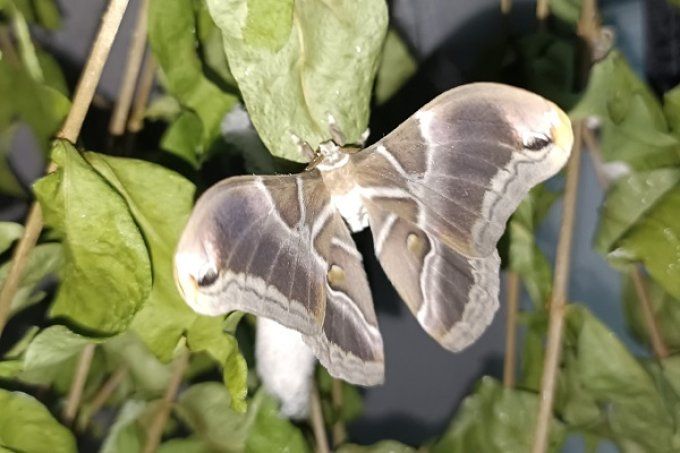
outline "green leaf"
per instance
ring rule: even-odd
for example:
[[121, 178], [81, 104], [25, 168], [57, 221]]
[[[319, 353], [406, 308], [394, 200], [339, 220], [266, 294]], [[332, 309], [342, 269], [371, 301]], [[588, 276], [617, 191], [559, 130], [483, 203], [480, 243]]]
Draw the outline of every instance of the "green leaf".
[[680, 439], [674, 419], [679, 407], [672, 408], [658, 385], [663, 385], [633, 357], [608, 329], [584, 308], [571, 304], [567, 313], [567, 325], [563, 357], [564, 365], [562, 388], [567, 392], [561, 396], [558, 410], [564, 414], [566, 421], [576, 428], [603, 433], [619, 444], [625, 446], [624, 451], [676, 451], [680, 446]]
[[203, 152], [202, 124], [200, 118], [190, 110], [183, 110], [175, 120], [173, 121], [165, 132], [160, 143], [160, 147], [164, 150], [176, 155], [191, 164], [195, 169], [201, 165], [199, 160]]
[[144, 444], [145, 433], [137, 423], [138, 419], [148, 410], [149, 406], [147, 402], [132, 399], [126, 401], [120, 410], [113, 424], [110, 428], [102, 444], [101, 453], [117, 453], [136, 452], [141, 451]]
[[12, 244], [15, 240], [20, 238], [23, 234], [24, 229], [22, 225], [17, 223], [11, 222], [0, 222], [0, 253], [4, 253]]
[[42, 331], [32, 340], [25, 353], [24, 357], [23, 372], [21, 376], [22, 380], [36, 384], [48, 385], [55, 379], [60, 372], [59, 365], [76, 358], [86, 345], [100, 342], [100, 340], [79, 335], [60, 325], [56, 325], [47, 328]]
[[209, 11], [205, 2], [199, 2], [197, 6], [197, 33], [201, 46], [201, 55], [207, 69], [206, 72], [222, 89], [231, 92], [237, 92], [237, 85], [231, 73], [223, 45], [222, 34], [210, 15]]
[[33, 6], [35, 10], [37, 20], [40, 25], [51, 30], [57, 30], [61, 25], [61, 16], [57, 4], [52, 0], [33, 0]]
[[595, 241], [596, 249], [602, 253], [614, 264], [623, 264], [642, 260], [654, 279], [676, 298], [680, 298], [680, 224], [676, 215], [680, 206], [680, 169], [665, 168], [646, 172], [635, 173], [620, 179], [609, 190], [603, 206], [603, 212]]
[[194, 186], [181, 176], [160, 166], [139, 160], [110, 157], [94, 153], [86, 153], [85, 158], [125, 200], [134, 220], [141, 230], [150, 253], [153, 271], [153, 285], [151, 293], [141, 310], [136, 315], [132, 323], [133, 329], [152, 351], [163, 361], [170, 361], [180, 339], [186, 334], [189, 348], [195, 351], [207, 351], [222, 364], [224, 378], [233, 398], [234, 407], [240, 410], [244, 409], [246, 369], [245, 361], [239, 352], [235, 339], [222, 331], [222, 318], [202, 316], [195, 313], [184, 303], [175, 286], [172, 270], [173, 254], [182, 229], [189, 215], [193, 201]]
[[[9, 119], [18, 119], [29, 124], [43, 150], [49, 150], [52, 137], [60, 126], [70, 107], [70, 101], [63, 93], [51, 86], [52, 80], [44, 84], [33, 79], [25, 68], [12, 66], [6, 60], [0, 59], [0, 97], [3, 101], [0, 110], [0, 130], [5, 128]], [[50, 78], [55, 67], [50, 67]]]
[[292, 452], [309, 453], [310, 449], [301, 431], [289, 421], [281, 417], [277, 405], [272, 398], [261, 391], [255, 397], [250, 405], [256, 413], [255, 417], [246, 442], [246, 450], [250, 453]]
[[[61, 269], [64, 261], [62, 247], [60, 244], [53, 243], [51, 244], [42, 244], [35, 247], [30, 252], [26, 266], [23, 272], [19, 287], [12, 301], [10, 311], [11, 316], [33, 304], [40, 302], [43, 298], [45, 294], [40, 291], [36, 291], [36, 287], [49, 275], [55, 273]], [[11, 263], [7, 261], [0, 269], [0, 283], [4, 281], [8, 272]]]
[[237, 82], [254, 125], [268, 149], [276, 156], [300, 162], [308, 160], [300, 152], [291, 134], [295, 134], [314, 148], [331, 138], [327, 116], [331, 113], [349, 143], [358, 141], [368, 122], [371, 91], [387, 26], [387, 10], [384, 0], [355, 1], [343, 0], [330, 3], [319, 0], [298, 1], [256, 0], [207, 0], [211, 16], [223, 33], [225, 50], [232, 73]]
[[197, 42], [195, 33], [196, 21], [192, 0], [152, 0], [150, 4], [149, 17], [149, 41], [155, 56], [165, 76], [168, 91], [174, 95], [184, 107], [196, 113], [202, 124], [203, 151], [209, 148], [210, 144], [219, 137], [219, 124], [223, 117], [237, 102], [236, 97], [221, 90], [205, 76], [197, 51]]
[[[662, 338], [666, 344], [671, 350], [680, 351], [680, 330], [678, 326], [680, 322], [680, 300], [671, 296], [660, 286], [653, 281], [654, 280], [645, 281], [653, 313]], [[648, 331], [641, 308], [641, 303], [630, 277], [626, 276], [623, 282], [623, 300], [624, 314], [630, 328], [637, 338], [641, 340], [646, 344], [650, 344]]]
[[145, 117], [152, 120], [162, 120], [168, 122], [174, 121], [182, 112], [182, 107], [175, 97], [168, 95], [160, 96], [152, 100], [145, 113]]
[[131, 330], [108, 340], [101, 346], [109, 363], [114, 367], [125, 366], [133, 383], [136, 394], [147, 398], [160, 397], [166, 388], [170, 379], [171, 371], [169, 365], [161, 363]]
[[248, 370], [245, 360], [239, 351], [236, 339], [231, 335], [225, 333], [219, 334], [214, 333], [214, 318], [198, 317], [187, 331], [187, 344], [192, 351], [199, 352], [206, 352], [223, 367], [223, 380], [231, 395], [231, 408], [238, 412], [245, 412], [246, 408], [245, 400], [247, 393], [246, 383]]
[[[525, 452], [531, 450], [539, 400], [537, 394], [520, 390], [503, 388], [500, 383], [489, 377], [483, 377], [475, 392], [466, 398], [450, 426], [442, 438], [429, 450], [433, 453], [470, 452]], [[551, 423], [549, 451], [559, 451], [565, 435], [564, 426], [554, 418]]]
[[[4, 130], [0, 130], [0, 193], [14, 197], [25, 197], [25, 192], [20, 181], [11, 166], [9, 161], [9, 157], [12, 143], [16, 130], [16, 126], [12, 125]], [[3, 75], [0, 67], [0, 78], [1, 80]], [[0, 118], [0, 128], [2, 128], [2, 118]], [[2, 115], [2, 108], [0, 105], [0, 115]], [[3, 83], [0, 81], [0, 85]], [[0, 92], [2, 91], [0, 86]]]
[[568, 23], [574, 25], [578, 22], [580, 16], [581, 6], [581, 0], [549, 0], [549, 6], [551, 14]]
[[389, 440], [385, 440], [369, 446], [364, 446], [352, 444], [348, 444], [344, 445], [337, 450], [337, 453], [416, 453], [415, 449], [396, 441]]
[[[254, 413], [240, 414], [231, 410], [231, 398], [223, 385], [212, 381], [192, 386], [180, 395], [174, 409], [180, 419], [192, 429], [195, 434], [213, 450], [230, 452], [243, 451], [250, 426], [253, 422]], [[256, 410], [256, 407], [251, 407], [251, 411]]]
[[62, 283], [51, 311], [52, 316], [66, 318], [83, 328], [105, 334], [113, 334], [126, 329], [150, 292], [151, 286], [151, 269], [145, 242], [124, 200], [79, 154], [71, 145], [64, 141], [56, 141], [51, 157], [58, 165], [58, 169], [37, 182], [34, 187], [38, 199], [41, 205], [46, 224], [56, 230], [62, 239], [65, 257]]
[[576, 119], [594, 115], [602, 119], [602, 149], [604, 158], [609, 161], [622, 161], [639, 171], [680, 164], [680, 140], [672, 134], [660, 103], [648, 87], [639, 79], [619, 52], [613, 51], [604, 59], [593, 66], [586, 91], [582, 99], [570, 114]]
[[158, 453], [214, 453], [202, 440], [190, 437], [185, 439], [172, 439], [160, 445], [158, 449]]
[[551, 192], [541, 184], [531, 191], [517, 209], [509, 223], [510, 246], [509, 250], [510, 268], [520, 276], [535, 307], [542, 309], [552, 290], [552, 272], [550, 264], [535, 242], [534, 236], [539, 225], [552, 205], [561, 195], [557, 192]]
[[671, 294], [676, 298], [680, 298], [680, 222], [678, 216], [680, 209], [680, 184], [663, 197], [645, 217], [638, 222], [620, 242], [619, 246], [612, 254], [642, 261], [651, 276]]
[[[164, 362], [171, 361], [175, 349], [184, 332], [199, 317], [184, 302], [176, 289], [173, 277], [172, 262], [175, 247], [193, 204], [194, 186], [181, 176], [158, 165], [134, 159], [119, 158], [93, 153], [86, 153], [85, 158], [105, 181], [123, 198], [131, 215], [141, 231], [151, 258], [153, 274], [152, 290], [143, 307], [135, 316], [132, 327], [149, 348]], [[219, 318], [213, 318], [215, 323], [214, 331], [221, 333]]]
[[663, 109], [671, 131], [676, 137], [680, 138], [680, 84], [673, 89], [664, 94], [664, 104]]
[[417, 69], [417, 63], [415, 59], [411, 54], [407, 46], [396, 31], [390, 28], [387, 34], [384, 44], [376, 77], [375, 90], [375, 100], [378, 105], [382, 104], [391, 98], [402, 87], [404, 83], [414, 75]]
[[598, 230], [595, 237], [595, 248], [601, 253], [605, 254], [611, 251], [619, 240], [637, 223], [649, 213], [659, 201], [680, 183], [680, 170], [672, 169], [659, 169], [646, 172], [635, 173], [618, 179], [608, 190], [602, 208]]
[[48, 451], [57, 453], [76, 452], [76, 441], [70, 431], [58, 423], [46, 408], [33, 397], [21, 392], [12, 392], [0, 389], [0, 428], [0, 445], [6, 449], [13, 451], [31, 452]]
[[496, 57], [502, 60], [509, 60], [515, 64], [506, 65], [505, 72], [507, 77], [524, 87], [553, 101], [566, 110], [570, 110], [582, 96], [573, 90], [576, 85], [576, 47], [573, 41], [542, 30], [521, 37], [505, 55]]

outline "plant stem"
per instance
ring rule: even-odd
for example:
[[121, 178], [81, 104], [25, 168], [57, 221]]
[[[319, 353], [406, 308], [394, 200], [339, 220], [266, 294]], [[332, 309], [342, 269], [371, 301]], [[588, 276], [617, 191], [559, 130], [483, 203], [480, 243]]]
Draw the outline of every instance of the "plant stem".
[[537, 0], [536, 11], [536, 18], [542, 23], [544, 23], [548, 17], [550, 12], [549, 7], [549, 0]]
[[541, 383], [540, 403], [532, 453], [542, 453], [546, 451], [548, 441], [550, 424], [552, 416], [555, 388], [562, 343], [562, 337], [566, 310], [571, 248], [579, 177], [583, 122], [579, 120], [574, 126], [574, 144], [567, 170], [567, 177], [564, 200], [563, 214], [558, 242], [552, 293], [550, 303], [549, 324], [548, 328], [545, 359]]
[[149, 0], [141, 0], [137, 14], [137, 21], [134, 29], [130, 46], [125, 70], [112, 116], [109, 125], [109, 133], [113, 136], [119, 136], [124, 133], [138, 78], [143, 61], [146, 48], [147, 34], [147, 24]]
[[314, 434], [316, 445], [316, 453], [329, 453], [330, 451], [327, 438], [319, 393], [315, 383], [313, 383], [310, 405], [310, 420]]
[[519, 302], [520, 286], [520, 279], [518, 274], [513, 271], [508, 271], [506, 275], [506, 305], [507, 309], [506, 322], [506, 345], [504, 359], [503, 383], [506, 388], [513, 388], [515, 384], [516, 348], [517, 319]]
[[[341, 380], [333, 378], [331, 386], [331, 397], [333, 406], [336, 412], [342, 408], [343, 402], [343, 384]], [[344, 423], [340, 418], [333, 424], [332, 431], [333, 445], [335, 449], [340, 445], [345, 442], [347, 435], [346, 428]]]
[[70, 387], [65, 407], [62, 416], [64, 422], [68, 427], [72, 424], [78, 411], [79, 406], [82, 398], [83, 391], [94, 355], [96, 345], [92, 343], [85, 346], [81, 353], [76, 367], [76, 371]]
[[162, 399], [159, 404], [155, 414], [148, 427], [146, 437], [143, 453], [152, 453], [156, 451], [161, 441], [163, 430], [165, 426], [184, 375], [189, 363], [189, 352], [182, 352], [174, 361], [173, 366], [173, 370], [167, 387]]
[[[129, 0], [112, 0], [103, 16], [101, 26], [78, 84], [70, 111], [57, 137], [62, 138], [74, 143], [77, 139], [94, 92]], [[25, 227], [25, 231], [14, 251], [9, 269], [4, 284], [0, 290], [0, 337], [7, 321], [12, 301], [18, 289], [23, 271], [28, 259], [29, 252], [34, 248], [43, 226], [43, 219], [39, 204], [34, 202], [30, 208]], [[54, 171], [56, 167], [53, 162], [49, 164], [47, 172]]]
[[128, 131], [132, 133], [137, 133], [142, 129], [146, 108], [154, 83], [157, 67], [157, 65], [152, 53], [148, 52], [145, 59], [144, 68], [139, 82], [137, 94], [134, 100], [127, 126]]
[[99, 389], [95, 395], [87, 408], [87, 413], [83, 414], [79, 419], [79, 430], [84, 431], [87, 427], [93, 415], [99, 412], [99, 411], [109, 399], [113, 393], [124, 380], [128, 373], [128, 368], [126, 365], [122, 365], [114, 371]]
[[640, 304], [641, 309], [650, 340], [653, 351], [657, 358], [662, 359], [667, 358], [670, 354], [667, 346], [661, 335], [655, 316], [652, 304], [647, 288], [643, 274], [638, 265], [635, 265], [630, 272], [630, 276], [633, 282]]

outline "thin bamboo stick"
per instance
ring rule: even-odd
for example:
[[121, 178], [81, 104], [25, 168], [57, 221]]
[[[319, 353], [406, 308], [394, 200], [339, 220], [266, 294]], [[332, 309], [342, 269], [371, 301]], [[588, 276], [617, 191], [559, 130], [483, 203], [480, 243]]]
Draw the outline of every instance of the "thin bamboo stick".
[[175, 360], [173, 364], [173, 370], [166, 390], [154, 416], [147, 430], [146, 438], [143, 450], [143, 453], [152, 453], [156, 451], [161, 441], [162, 434], [184, 375], [189, 363], [189, 352], [182, 352]]
[[562, 340], [567, 301], [567, 290], [569, 278], [571, 251], [580, 167], [580, 159], [582, 139], [583, 121], [574, 124], [574, 144], [567, 170], [567, 178], [564, 199], [563, 215], [560, 230], [553, 283], [553, 289], [550, 302], [549, 324], [548, 328], [545, 359], [541, 383], [540, 402], [532, 453], [544, 453], [547, 449], [549, 434], [550, 423], [552, 416], [554, 398]]
[[140, 71], [144, 58], [144, 54], [146, 49], [149, 0], [142, 0], [137, 15], [137, 21], [133, 33], [124, 74], [109, 125], [109, 133], [113, 136], [118, 136], [123, 135], [125, 129]]

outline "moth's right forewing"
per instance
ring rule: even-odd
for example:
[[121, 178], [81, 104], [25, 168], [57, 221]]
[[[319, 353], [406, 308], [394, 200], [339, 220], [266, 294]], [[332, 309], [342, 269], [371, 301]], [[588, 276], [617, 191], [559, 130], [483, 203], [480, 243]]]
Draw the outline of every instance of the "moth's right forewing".
[[[177, 280], [186, 301], [196, 312], [212, 315], [223, 314], [237, 309], [273, 319], [286, 326], [307, 334], [316, 334], [321, 331], [325, 309], [325, 296], [323, 286], [318, 283], [325, 279], [327, 264], [321, 257], [313, 253], [309, 243], [311, 223], [326, 208], [329, 201], [321, 179], [310, 174], [292, 176], [246, 177], [231, 178], [213, 187], [201, 197], [182, 235], [175, 258]], [[317, 195], [303, 201], [300, 194], [304, 191]], [[210, 276], [211, 271], [214, 275], [202, 286], [206, 273]]]

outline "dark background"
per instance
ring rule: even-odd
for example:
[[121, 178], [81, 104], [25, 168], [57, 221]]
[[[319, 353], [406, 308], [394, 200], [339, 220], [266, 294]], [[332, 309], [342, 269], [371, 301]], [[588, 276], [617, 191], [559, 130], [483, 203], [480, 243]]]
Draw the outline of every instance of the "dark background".
[[[463, 353], [452, 354], [444, 350], [425, 334], [400, 300], [372, 256], [370, 238], [362, 232], [356, 239], [367, 260], [367, 270], [373, 291], [386, 350], [386, 384], [364, 391], [365, 410], [362, 418], [350, 425], [350, 435], [353, 441], [367, 443], [390, 438], [413, 444], [420, 444], [437, 435], [446, 427], [462, 399], [482, 374], [501, 377], [504, 342], [504, 305], [481, 340]], [[392, 21], [421, 63], [421, 70], [400, 95], [403, 101], [398, 109], [375, 109], [371, 125], [375, 136], [379, 136], [437, 94], [469, 79], [469, 69], [480, 50], [502, 34], [498, 0], [395, 0], [390, 3]], [[635, 351], [645, 354], [626, 334], [620, 306], [620, 283], [618, 275], [590, 248], [603, 191], [598, 186], [591, 163], [584, 154], [578, 205], [569, 298], [585, 303]], [[645, 52], [646, 20], [673, 26], [677, 38], [680, 20], [667, 14], [662, 0], [649, 0], [647, 6], [640, 0], [601, 1], [604, 23], [616, 27], [618, 47], [623, 50], [633, 67], [641, 73], [651, 72], [653, 80], [663, 87], [668, 73], [679, 74], [680, 48], [668, 47], [667, 36], [648, 36], [655, 52]], [[64, 20], [60, 30], [42, 38], [43, 45], [58, 56], [70, 80], [75, 81], [90, 48], [105, 0], [59, 0]], [[97, 92], [106, 99], [114, 99], [120, 81], [138, 5], [138, 0], [132, 0], [103, 75]], [[43, 165], [28, 132], [20, 134], [13, 147], [13, 161], [27, 185], [41, 174]], [[541, 230], [537, 240], [549, 258], [553, 259], [561, 208], [558, 202]], [[517, 33], [533, 26], [533, 1], [514, 1], [513, 15]], [[25, 205], [5, 203], [0, 210], [0, 219], [21, 221], [25, 212]], [[566, 451], [579, 451], [583, 448], [577, 439], [570, 439]], [[88, 122], [84, 127], [104, 131], [106, 122], [98, 125]], [[604, 446], [600, 451], [610, 451], [614, 448]], [[644, 14], [648, 10], [659, 14]]]

